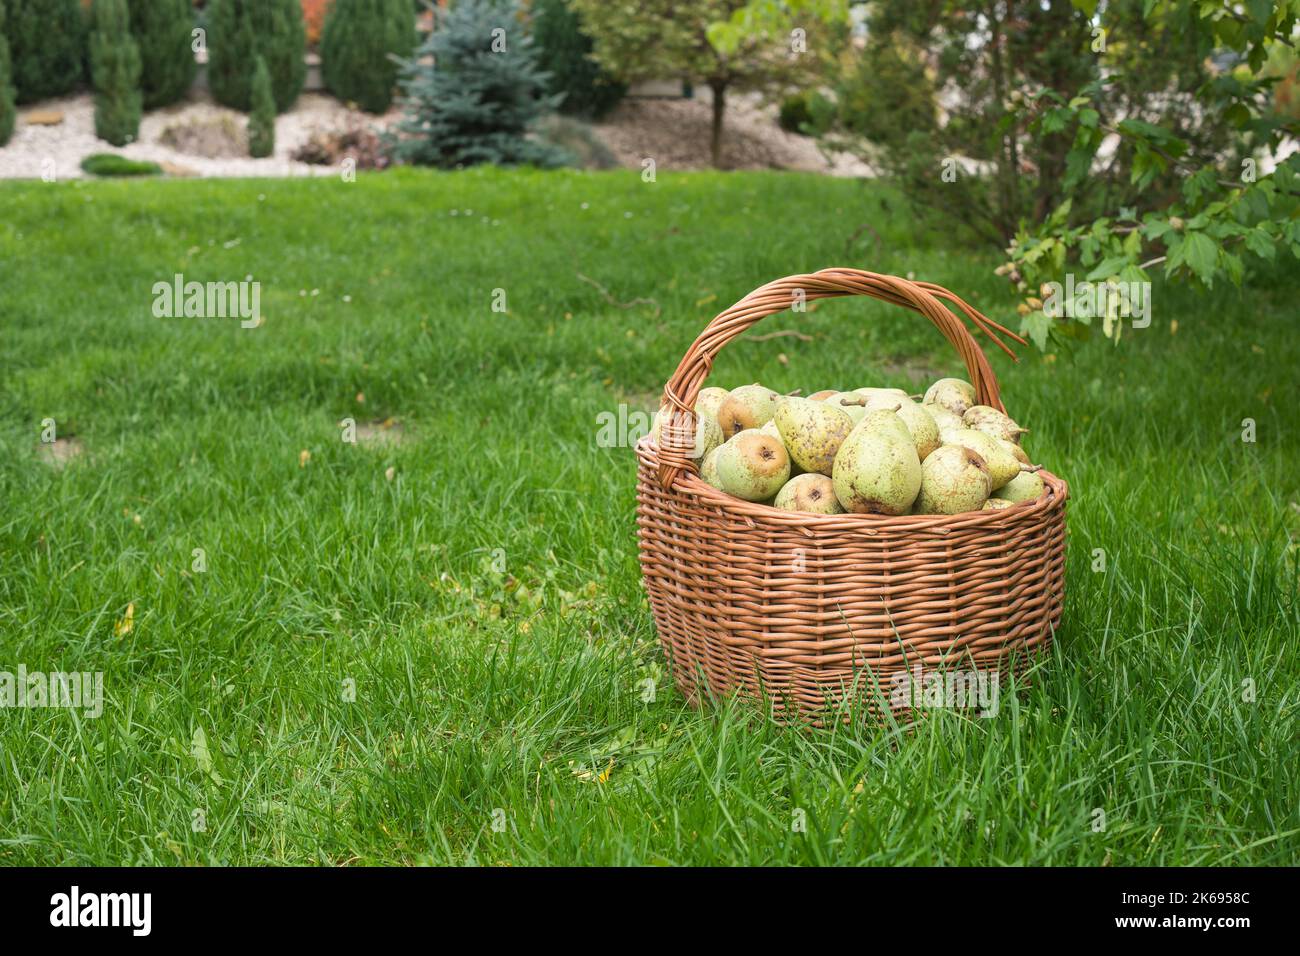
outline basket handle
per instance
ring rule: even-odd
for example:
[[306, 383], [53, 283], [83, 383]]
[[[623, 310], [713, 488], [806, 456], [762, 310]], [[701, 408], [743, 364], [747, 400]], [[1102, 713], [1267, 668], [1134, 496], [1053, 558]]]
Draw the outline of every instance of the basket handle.
[[658, 451], [660, 484], [666, 489], [671, 488], [683, 471], [694, 474], [698, 470], [686, 453], [694, 444], [695, 419], [693, 409], [701, 385], [710, 373], [715, 356], [724, 346], [760, 320], [788, 309], [797, 301], [854, 295], [870, 296], [919, 312], [934, 324], [963, 359], [979, 402], [1004, 411], [998, 383], [989, 362], [961, 319], [938, 300], [947, 300], [1014, 360], [1016, 356], [998, 336], [999, 332], [1024, 345], [1026, 340], [981, 314], [959, 297], [939, 285], [849, 268], [832, 268], [809, 274], [784, 277], [763, 285], [717, 315], [691, 344], [674, 374], [665, 387], [663, 403], [671, 406], [674, 412]]

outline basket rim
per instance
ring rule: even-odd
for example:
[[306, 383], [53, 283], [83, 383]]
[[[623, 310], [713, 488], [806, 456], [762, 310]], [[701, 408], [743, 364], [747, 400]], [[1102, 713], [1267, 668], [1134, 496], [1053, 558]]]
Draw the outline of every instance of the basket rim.
[[[1028, 516], [1055, 509], [1069, 499], [1069, 489], [1067, 481], [1044, 469], [1036, 471], [1047, 487], [1047, 493], [1032, 501], [1016, 503], [1006, 508], [963, 512], [952, 515], [889, 515], [866, 513], [821, 514], [781, 509], [759, 502], [751, 502], [726, 493], [707, 484], [693, 470], [680, 473], [670, 489], [693, 495], [712, 507], [736, 514], [752, 524], [757, 517], [769, 523], [812, 532], [810, 526], [819, 530], [880, 532], [894, 530], [947, 532], [970, 527], [1024, 520]], [[654, 469], [659, 465], [657, 445], [649, 434], [636, 443], [634, 451]]]

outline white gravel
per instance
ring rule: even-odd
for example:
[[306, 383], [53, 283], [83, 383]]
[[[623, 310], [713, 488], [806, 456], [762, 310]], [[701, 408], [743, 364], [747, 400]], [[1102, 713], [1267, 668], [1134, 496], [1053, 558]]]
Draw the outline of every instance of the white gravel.
[[[163, 129], [179, 121], [210, 119], [224, 113], [230, 115], [241, 128], [247, 123], [246, 115], [218, 106], [204, 93], [172, 106], [147, 113], [142, 120], [139, 141], [123, 148], [116, 148], [94, 136], [93, 96], [83, 94], [31, 104], [20, 109], [15, 132], [9, 144], [0, 150], [0, 178], [41, 178], [46, 161], [52, 160], [56, 179], [84, 178], [79, 164], [85, 156], [96, 153], [115, 153], [136, 159], [170, 163], [204, 177], [275, 177], [337, 175], [339, 167], [317, 166], [292, 161], [288, 156], [318, 129], [341, 128], [352, 118], [381, 126], [386, 120], [352, 110], [335, 99], [322, 94], [309, 93], [301, 95], [293, 109], [277, 118], [274, 155], [263, 159], [219, 157], [209, 158], [182, 153], [157, 142]], [[62, 111], [63, 123], [52, 126], [29, 125], [25, 118], [30, 112]]]

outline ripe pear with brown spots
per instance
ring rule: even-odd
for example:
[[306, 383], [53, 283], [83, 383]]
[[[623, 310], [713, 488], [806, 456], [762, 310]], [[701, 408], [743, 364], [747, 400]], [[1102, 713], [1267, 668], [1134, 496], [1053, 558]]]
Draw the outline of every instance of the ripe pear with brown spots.
[[791, 478], [778, 493], [773, 502], [773, 506], [780, 509], [821, 514], [837, 514], [845, 512], [835, 495], [832, 479], [823, 474], [815, 473], [807, 473]]
[[841, 505], [849, 512], [897, 515], [908, 513], [921, 485], [921, 464], [911, 436], [901, 419], [891, 411], [880, 410], [866, 414], [843, 441], [833, 463], [832, 475], [835, 494]]
[[831, 402], [784, 396], [778, 403], [774, 419], [782, 441], [794, 462], [806, 472], [816, 472], [829, 476], [840, 445], [854, 427], [853, 421], [847, 412], [835, 407]]
[[958, 445], [944, 445], [931, 454], [923, 465], [921, 486], [913, 509], [915, 514], [938, 515], [951, 515], [981, 509], [989, 497], [992, 482], [986, 464], [981, 456], [968, 448]]
[[757, 429], [749, 429], [736, 434], [719, 448], [716, 460], [717, 475], [723, 491], [748, 501], [764, 501], [771, 498], [784, 486], [790, 475], [790, 459], [781, 441]]
[[717, 419], [725, 438], [729, 438], [747, 429], [756, 429], [773, 419], [779, 394], [757, 383], [732, 390], [728, 397], [718, 405]]

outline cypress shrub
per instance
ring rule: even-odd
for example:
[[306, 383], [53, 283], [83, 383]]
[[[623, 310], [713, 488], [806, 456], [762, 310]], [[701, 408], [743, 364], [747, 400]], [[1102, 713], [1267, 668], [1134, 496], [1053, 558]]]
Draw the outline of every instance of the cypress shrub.
[[128, 0], [131, 31], [141, 54], [141, 85], [144, 109], [153, 109], [168, 105], [182, 99], [192, 84], [197, 67], [192, 46], [192, 30], [195, 24], [191, 0]]
[[558, 108], [562, 113], [586, 118], [598, 118], [617, 105], [626, 92], [626, 86], [605, 72], [592, 58], [592, 39], [582, 31], [580, 17], [569, 5], [568, 0], [536, 0], [532, 7], [534, 14], [532, 34], [539, 50], [539, 66], [550, 74], [549, 91], [553, 94], [564, 94]]
[[290, 108], [301, 91], [305, 77], [305, 32], [299, 0], [211, 0], [209, 7], [209, 86], [214, 98], [223, 105], [246, 112], [252, 108], [252, 81], [257, 57], [262, 57], [268, 70], [276, 109], [281, 112]]
[[251, 89], [252, 107], [248, 124], [248, 139], [250, 156], [257, 158], [269, 157], [273, 152], [275, 144], [275, 126], [276, 112], [272, 89], [270, 74], [263, 57], [257, 56], [255, 64]]
[[341, 100], [354, 102], [369, 113], [383, 113], [391, 106], [398, 68], [392, 57], [409, 57], [416, 45], [415, 20], [409, 0], [335, 0], [326, 18], [321, 43], [322, 74], [327, 88]]
[[0, 148], [8, 143], [13, 133], [16, 115], [15, 96], [12, 80], [9, 50], [4, 30], [5, 15], [4, 0], [0, 0]]
[[448, 10], [436, 12], [436, 28], [403, 65], [404, 116], [387, 140], [392, 156], [399, 161], [450, 168], [477, 163], [559, 165], [570, 159], [564, 151], [528, 137], [531, 125], [554, 110], [555, 98], [546, 94], [547, 76], [537, 66], [535, 49], [519, 23], [516, 0], [459, 0]]
[[5, 31], [8, 42], [16, 101], [21, 104], [70, 93], [82, 83], [84, 75], [86, 37], [85, 22], [78, 0], [8, 0]]
[[141, 60], [138, 48], [130, 32], [126, 0], [95, 0], [93, 11], [94, 28], [91, 37], [92, 78], [95, 90], [95, 129], [98, 137], [116, 146], [122, 146], [134, 141], [138, 133], [141, 116], [141, 95], [140, 88]]

